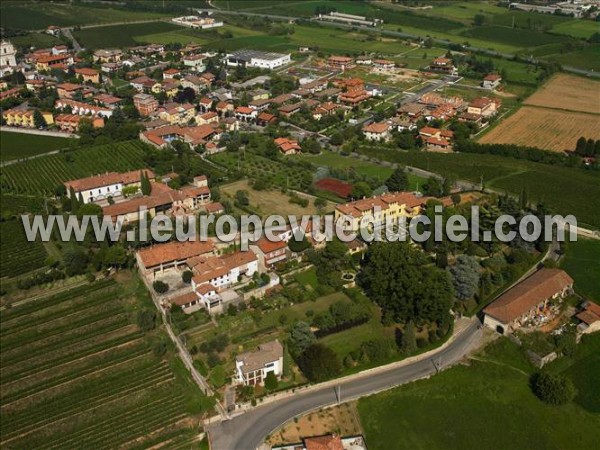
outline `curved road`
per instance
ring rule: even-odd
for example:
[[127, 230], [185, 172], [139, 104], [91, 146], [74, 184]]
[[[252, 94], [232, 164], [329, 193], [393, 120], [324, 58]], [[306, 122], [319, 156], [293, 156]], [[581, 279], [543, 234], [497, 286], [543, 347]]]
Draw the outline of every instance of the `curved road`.
[[336, 389], [339, 385], [342, 401], [344, 402], [368, 395], [435, 374], [437, 370], [449, 367], [459, 361], [479, 344], [482, 331], [478, 328], [479, 320], [473, 318], [468, 326], [453, 337], [450, 343], [436, 351], [429, 352], [428, 357], [409, 363], [397, 363], [367, 371], [338, 380], [340, 383], [330, 382], [324, 383], [323, 387], [316, 386], [304, 392], [298, 392], [287, 397], [253, 409], [232, 419], [208, 427], [212, 450], [252, 450], [261, 445], [266, 436], [292, 418], [312, 410], [337, 403]]

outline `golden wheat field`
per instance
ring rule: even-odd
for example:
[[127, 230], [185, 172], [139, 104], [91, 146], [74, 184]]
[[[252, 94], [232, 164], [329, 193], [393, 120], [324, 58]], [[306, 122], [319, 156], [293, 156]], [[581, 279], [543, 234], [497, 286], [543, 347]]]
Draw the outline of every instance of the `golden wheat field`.
[[553, 77], [538, 90], [523, 102], [527, 105], [537, 106], [600, 114], [600, 82], [590, 79], [564, 74], [558, 74]]
[[478, 142], [487, 144], [492, 143], [521, 145], [556, 151], [574, 150], [578, 138], [582, 136], [596, 140], [600, 139], [600, 115], [566, 111], [528, 106], [524, 106], [481, 138]]

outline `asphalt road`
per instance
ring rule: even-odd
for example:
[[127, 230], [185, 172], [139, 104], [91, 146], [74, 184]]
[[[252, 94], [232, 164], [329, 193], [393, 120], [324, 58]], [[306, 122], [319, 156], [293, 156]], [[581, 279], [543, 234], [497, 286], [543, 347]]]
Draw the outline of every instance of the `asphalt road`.
[[[209, 426], [209, 434], [213, 450], [253, 450], [260, 446], [267, 435], [294, 417], [312, 410], [337, 403], [336, 386], [328, 386], [294, 394], [287, 398], [255, 408], [233, 419]], [[438, 351], [432, 357], [402, 366], [392, 365], [388, 368], [383, 367], [364, 374], [359, 374], [339, 384], [342, 402], [368, 395], [435, 374], [437, 366], [443, 369], [455, 364], [476, 347], [480, 340], [482, 332], [478, 327], [479, 321], [475, 318], [448, 346]]]

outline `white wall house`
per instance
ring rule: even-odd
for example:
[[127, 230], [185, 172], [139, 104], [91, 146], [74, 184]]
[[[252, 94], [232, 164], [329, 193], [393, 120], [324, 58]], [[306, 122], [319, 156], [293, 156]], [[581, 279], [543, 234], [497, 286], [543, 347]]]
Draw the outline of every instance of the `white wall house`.
[[277, 339], [276, 340], [259, 345], [255, 351], [242, 353], [236, 357], [236, 365], [234, 379], [238, 383], [248, 385], [262, 385], [267, 375], [271, 372], [279, 378], [283, 372], [283, 347]]
[[[89, 203], [110, 197], [116, 197], [122, 195], [123, 188], [130, 186], [140, 186], [141, 182], [140, 175], [140, 171], [133, 171], [124, 173], [109, 172], [104, 174], [70, 181], [64, 183], [67, 191], [67, 196], [71, 197], [71, 187], [78, 198], [81, 194], [84, 203]], [[143, 171], [148, 175], [149, 179], [154, 179], [154, 172], [147, 170]]]

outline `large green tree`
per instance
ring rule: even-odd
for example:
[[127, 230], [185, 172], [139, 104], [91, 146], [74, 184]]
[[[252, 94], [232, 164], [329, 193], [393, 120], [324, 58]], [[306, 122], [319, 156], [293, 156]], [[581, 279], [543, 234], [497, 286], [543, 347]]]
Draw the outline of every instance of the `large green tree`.
[[412, 321], [417, 324], [436, 321], [441, 323], [448, 314], [454, 297], [453, 287], [448, 273], [432, 265], [425, 254], [420, 250], [405, 242], [394, 242], [390, 243], [378, 242], [370, 246], [357, 280], [365, 290], [370, 298], [382, 308], [385, 315], [397, 322], [406, 323]]
[[342, 366], [338, 356], [333, 350], [320, 343], [316, 343], [308, 347], [298, 358], [297, 363], [307, 379], [313, 382], [320, 382], [337, 376], [341, 371]]
[[385, 183], [389, 190], [394, 192], [403, 191], [407, 190], [409, 185], [408, 177], [405, 171], [401, 168], [397, 168], [386, 181]]
[[463, 255], [459, 255], [454, 265], [449, 268], [456, 294], [456, 297], [460, 300], [467, 300], [472, 298], [478, 290], [480, 279], [480, 266], [478, 262], [473, 256]]

